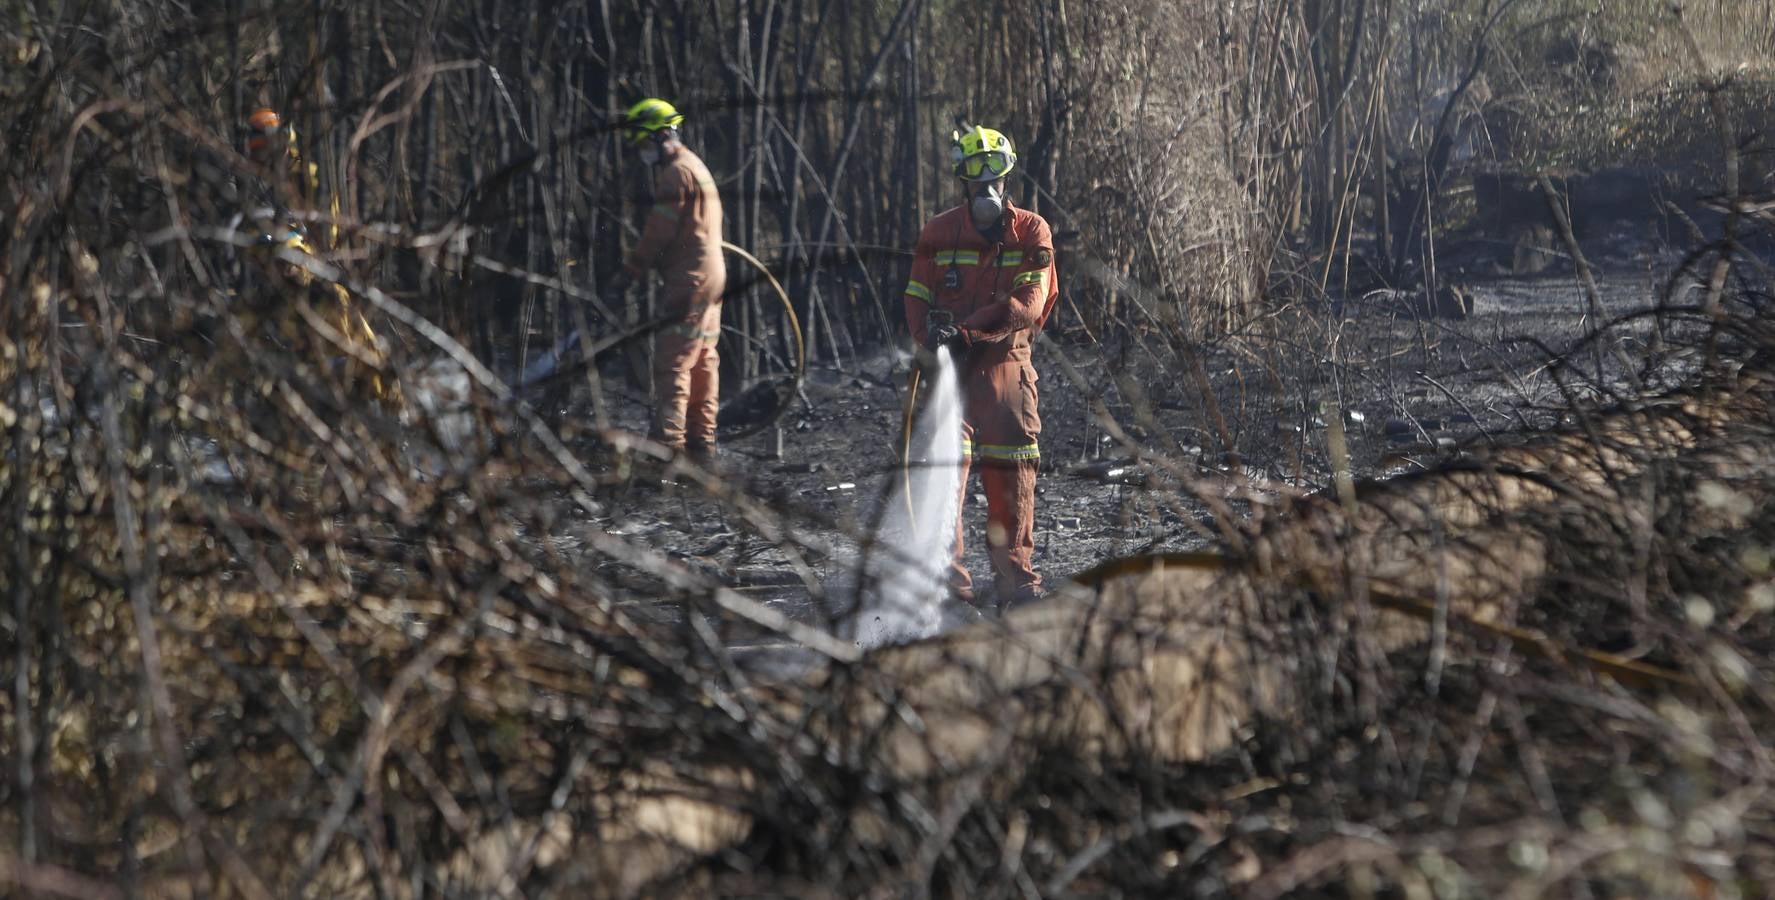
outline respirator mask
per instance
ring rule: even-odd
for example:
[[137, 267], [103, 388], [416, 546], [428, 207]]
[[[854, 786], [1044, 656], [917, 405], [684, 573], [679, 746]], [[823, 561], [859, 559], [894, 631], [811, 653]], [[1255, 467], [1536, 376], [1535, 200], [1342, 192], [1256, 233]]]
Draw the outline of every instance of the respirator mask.
[[969, 204], [969, 209], [972, 221], [976, 228], [983, 231], [997, 225], [1006, 208], [1003, 180], [984, 185], [975, 192]]

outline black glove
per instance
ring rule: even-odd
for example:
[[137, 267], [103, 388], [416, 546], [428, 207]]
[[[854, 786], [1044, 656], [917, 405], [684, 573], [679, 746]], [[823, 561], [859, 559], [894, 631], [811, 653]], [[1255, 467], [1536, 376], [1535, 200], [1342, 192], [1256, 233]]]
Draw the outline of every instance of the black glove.
[[959, 354], [967, 349], [969, 342], [959, 327], [952, 324], [940, 324], [931, 326], [928, 330], [926, 345], [927, 349], [934, 351], [939, 347], [944, 346], [951, 348], [952, 354]]

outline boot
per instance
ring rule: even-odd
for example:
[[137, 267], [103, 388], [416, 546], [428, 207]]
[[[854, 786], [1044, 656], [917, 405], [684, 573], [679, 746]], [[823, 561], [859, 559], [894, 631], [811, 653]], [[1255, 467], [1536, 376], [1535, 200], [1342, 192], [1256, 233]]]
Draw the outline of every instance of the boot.
[[1024, 587], [1010, 590], [1001, 590], [995, 591], [995, 614], [1001, 617], [1010, 610], [1038, 602], [1041, 598], [1040, 588]]
[[725, 474], [726, 453], [717, 445], [688, 445], [685, 451], [686, 456], [692, 464], [716, 476], [721, 476]]

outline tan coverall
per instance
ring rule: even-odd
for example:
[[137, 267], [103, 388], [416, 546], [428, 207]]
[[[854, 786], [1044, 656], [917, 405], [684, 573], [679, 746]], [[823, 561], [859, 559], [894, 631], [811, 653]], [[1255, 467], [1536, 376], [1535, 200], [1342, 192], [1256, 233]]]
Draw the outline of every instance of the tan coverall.
[[[1031, 342], [1051, 311], [1058, 293], [1050, 228], [1041, 216], [1008, 204], [1001, 231], [990, 238], [976, 229], [964, 205], [935, 216], [922, 230], [904, 297], [907, 325], [921, 347], [927, 338], [926, 312], [933, 307], [950, 312], [971, 346], [959, 361], [964, 423], [960, 502], [966, 498], [969, 459], [978, 457], [988, 505], [987, 543], [1001, 598], [1020, 601], [1040, 594], [1041, 578], [1033, 569], [1033, 524], [1040, 427], [1035, 371], [1031, 363]], [[964, 547], [962, 521], [959, 515], [949, 583], [964, 596], [972, 594], [972, 578], [961, 562]]]
[[721, 243], [723, 211], [717, 188], [704, 162], [681, 144], [657, 165], [653, 204], [645, 224], [642, 238], [624, 266], [632, 277], [639, 278], [647, 268], [659, 268], [665, 281], [663, 311], [674, 320], [656, 335], [653, 368], [655, 399], [653, 437], [675, 450], [712, 450], [716, 442], [716, 420], [719, 403], [719, 360], [717, 345], [726, 272]]

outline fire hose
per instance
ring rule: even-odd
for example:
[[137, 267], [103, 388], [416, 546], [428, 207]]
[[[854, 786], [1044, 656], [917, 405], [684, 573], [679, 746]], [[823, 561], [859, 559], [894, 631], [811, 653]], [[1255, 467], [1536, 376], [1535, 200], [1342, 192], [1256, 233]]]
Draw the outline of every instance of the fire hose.
[[[752, 254], [724, 240], [722, 247], [743, 259], [762, 274], [782, 304], [794, 353], [793, 370], [786, 386], [778, 389], [779, 401], [771, 412], [743, 428], [722, 434], [725, 440], [733, 440], [757, 433], [780, 418], [805, 376], [806, 352], [798, 316], [786, 291], [766, 266]], [[516, 380], [516, 387], [528, 388], [562, 377], [578, 369], [578, 365], [568, 362], [568, 358], [581, 344], [577, 330], [570, 329], [553, 347], [534, 360]], [[582, 359], [596, 360], [612, 350], [676, 324], [679, 319], [667, 316], [624, 329], [606, 337], [577, 355]], [[570, 292], [570, 296], [590, 296]]]
[[[721, 244], [724, 248], [745, 260], [762, 274], [776, 293], [782, 304], [788, 323], [795, 350], [795, 368], [786, 393], [792, 397], [804, 378], [806, 367], [806, 350], [799, 320], [788, 294], [767, 267], [748, 251], [724, 240]], [[728, 435], [728, 439], [743, 437], [756, 433], [776, 420], [788, 408], [789, 402], [778, 403], [774, 414], [761, 420], [751, 427]]]

